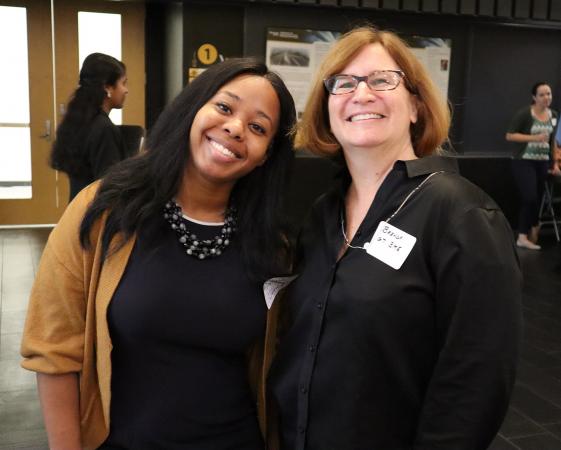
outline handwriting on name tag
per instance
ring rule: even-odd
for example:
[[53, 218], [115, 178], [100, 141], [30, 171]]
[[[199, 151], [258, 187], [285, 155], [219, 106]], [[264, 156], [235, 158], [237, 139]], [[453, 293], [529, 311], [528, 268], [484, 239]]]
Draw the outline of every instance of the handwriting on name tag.
[[272, 278], [264, 282], [263, 289], [266, 303], [268, 309], [270, 309], [276, 297], [280, 290], [289, 285], [292, 281], [298, 277], [298, 275], [294, 275], [292, 276]]
[[365, 243], [364, 247], [367, 253], [395, 269], [399, 269], [407, 258], [415, 244], [417, 238], [384, 221], [381, 221], [376, 230], [372, 239], [369, 243]]

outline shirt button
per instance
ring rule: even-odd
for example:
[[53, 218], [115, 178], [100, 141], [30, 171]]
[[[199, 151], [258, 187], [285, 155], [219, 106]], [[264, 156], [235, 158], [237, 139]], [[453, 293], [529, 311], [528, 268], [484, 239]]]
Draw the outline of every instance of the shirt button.
[[322, 309], [323, 308], [323, 304], [322, 302], [318, 302], [316, 305], [318, 309]]
[[300, 390], [302, 394], [306, 394], [308, 391], [307, 387], [303, 386], [302, 386]]
[[315, 350], [315, 346], [313, 345], [309, 345], [308, 349], [309, 349], [310, 352], [314, 352]]
[[306, 429], [305, 426], [300, 425], [299, 427], [298, 425], [298, 430], [300, 434], [304, 434]]

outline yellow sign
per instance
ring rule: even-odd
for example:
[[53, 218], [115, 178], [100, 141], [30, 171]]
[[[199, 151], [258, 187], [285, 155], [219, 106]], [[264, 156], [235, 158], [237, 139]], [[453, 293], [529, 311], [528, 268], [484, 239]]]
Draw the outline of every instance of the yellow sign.
[[188, 73], [188, 81], [189, 83], [192, 81], [199, 75], [207, 69], [203, 68], [194, 68], [190, 67]]
[[218, 56], [218, 52], [215, 46], [207, 43], [200, 46], [197, 52], [197, 57], [199, 61], [206, 65], [210, 65], [216, 62]]

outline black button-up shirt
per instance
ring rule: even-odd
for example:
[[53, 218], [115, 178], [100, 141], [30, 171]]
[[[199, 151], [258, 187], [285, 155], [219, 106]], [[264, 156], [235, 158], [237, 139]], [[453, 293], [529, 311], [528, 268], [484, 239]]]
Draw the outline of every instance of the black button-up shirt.
[[284, 450], [485, 450], [500, 426], [507, 408], [513, 383], [521, 330], [521, 277], [511, 229], [497, 205], [481, 190], [457, 174], [455, 160], [434, 156], [406, 162], [398, 161], [384, 181], [350, 245], [358, 247], [371, 240], [380, 221], [386, 220], [430, 173], [444, 171], [433, 176], [407, 201], [389, 223], [415, 237], [417, 241], [400, 269], [396, 270], [361, 249], [349, 248], [338, 262], [337, 255], [343, 244], [341, 219], [347, 182], [318, 199], [300, 238], [299, 277], [289, 289], [284, 300], [290, 326], [281, 338], [280, 348], [269, 378], [273, 400], [280, 414], [281, 443]]

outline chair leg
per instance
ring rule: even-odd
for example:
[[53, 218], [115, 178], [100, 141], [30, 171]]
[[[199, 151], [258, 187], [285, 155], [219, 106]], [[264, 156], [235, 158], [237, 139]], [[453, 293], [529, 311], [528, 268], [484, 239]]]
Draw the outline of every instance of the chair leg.
[[558, 227], [557, 219], [555, 215], [555, 212], [552, 205], [551, 204], [549, 209], [552, 219], [552, 224], [554, 228], [554, 230], [557, 242], [560, 242], [560, 237]]
[[553, 207], [553, 194], [554, 186], [552, 181], [551, 185], [546, 184], [546, 188], [548, 189], [549, 202], [550, 208], [550, 212], [555, 233], [557, 242], [560, 242], [560, 238], [558, 226], [558, 220], [556, 216], [555, 211]]
[[[548, 181], [546, 181], [539, 211], [540, 225], [545, 224], [552, 224], [553, 226], [557, 242], [561, 242], [559, 231], [558, 222], [553, 205], [553, 184]], [[544, 213], [548, 214], [551, 220], [542, 220]]]
[[558, 227], [557, 219], [553, 205], [553, 184], [546, 182], [545, 188], [545, 192], [547, 192], [548, 202], [548, 208], [551, 219], [556, 237], [557, 242], [560, 242], [560, 237]]
[[543, 193], [539, 210], [539, 215], [537, 216], [541, 219], [542, 216], [544, 211], [544, 207], [546, 206], [546, 203], [550, 205], [551, 201], [548, 201], [548, 195], [547, 190], [548, 192], [548, 185], [546, 181], [545, 186], [544, 193]]

